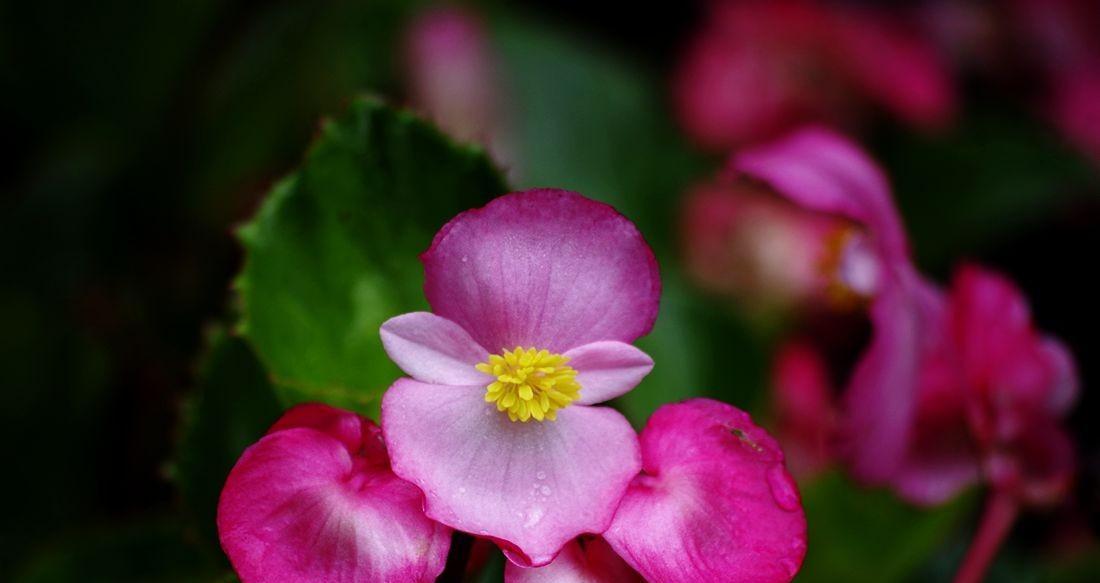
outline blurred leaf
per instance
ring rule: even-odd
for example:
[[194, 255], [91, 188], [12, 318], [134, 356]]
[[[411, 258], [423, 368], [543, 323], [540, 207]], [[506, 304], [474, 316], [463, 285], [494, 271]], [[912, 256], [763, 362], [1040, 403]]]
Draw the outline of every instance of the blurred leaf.
[[415, 256], [427, 248], [434, 233], [455, 214], [483, 203], [506, 190], [499, 176], [482, 152], [454, 144], [429, 125], [406, 112], [396, 112], [369, 98], [355, 100], [344, 115], [325, 123], [299, 171], [277, 184], [255, 217], [238, 232], [247, 254], [244, 268], [235, 285], [243, 303], [240, 329], [276, 380], [284, 404], [312, 399], [364, 412], [400, 373], [383, 352], [378, 333], [379, 325], [391, 316], [427, 307], [422, 292], [422, 269]]
[[801, 488], [809, 529], [808, 554], [796, 581], [801, 582], [887, 583], [905, 580], [935, 552], [970, 505], [967, 496], [937, 508], [921, 509], [906, 504], [885, 490], [867, 490], [859, 488], [837, 473], [830, 473]]
[[265, 371], [250, 349], [241, 339], [230, 336], [223, 328], [217, 327], [208, 334], [208, 348], [200, 366], [198, 385], [185, 406], [174, 473], [189, 517], [206, 543], [213, 549], [219, 549], [215, 519], [219, 496], [229, 472], [245, 448], [257, 441], [278, 418], [281, 408]]
[[664, 92], [659, 77], [593, 43], [518, 19], [503, 19], [493, 29], [505, 63], [505, 95], [513, 101], [510, 113], [515, 123], [521, 184], [525, 187], [548, 186], [570, 189], [613, 205], [636, 223], [662, 257], [672, 244], [672, 232], [680, 194], [687, 182], [706, 175], [709, 170], [689, 151], [673, 125], [662, 98]]
[[158, 520], [100, 530], [94, 530], [72, 535], [32, 556], [14, 579], [14, 583], [70, 583], [76, 581], [83, 583], [204, 583], [226, 581], [224, 570], [207, 562], [199, 550], [184, 543], [181, 530], [169, 521]]
[[972, 110], [951, 134], [934, 138], [897, 130], [879, 141], [883, 161], [894, 183], [900, 207], [922, 266], [943, 272], [958, 260], [996, 246], [1014, 231], [1039, 221], [1072, 202], [1077, 197], [1098, 194], [1096, 175], [1080, 157], [1047, 128], [1019, 112], [1007, 110], [1004, 106], [991, 105]]

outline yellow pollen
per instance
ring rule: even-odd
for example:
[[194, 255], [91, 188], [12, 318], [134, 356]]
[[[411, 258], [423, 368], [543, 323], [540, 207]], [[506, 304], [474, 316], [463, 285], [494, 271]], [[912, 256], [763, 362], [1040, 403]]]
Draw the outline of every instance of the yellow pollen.
[[518, 346], [513, 350], [504, 350], [502, 354], [490, 355], [488, 361], [476, 365], [476, 369], [497, 379], [487, 386], [485, 402], [495, 403], [498, 411], [507, 412], [511, 421], [526, 422], [533, 419], [539, 421], [556, 419], [556, 412], [578, 399], [581, 387], [576, 380], [577, 371], [568, 365], [569, 358], [546, 350], [526, 349]]

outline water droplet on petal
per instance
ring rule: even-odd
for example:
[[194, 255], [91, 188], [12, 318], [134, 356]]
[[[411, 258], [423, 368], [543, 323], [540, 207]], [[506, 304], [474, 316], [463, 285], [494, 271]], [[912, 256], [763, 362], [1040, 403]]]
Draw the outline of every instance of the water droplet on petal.
[[799, 507], [799, 499], [796, 487], [792, 479], [781, 464], [777, 464], [768, 470], [767, 475], [767, 481], [774, 500], [779, 507], [787, 511], [796, 511]]
[[544, 471], [541, 471], [537, 472], [536, 477], [538, 480], [542, 480], [546, 478], [546, 474]]
[[540, 493], [544, 496], [549, 496], [552, 492], [551, 488], [549, 486], [543, 485], [540, 489]]
[[544, 511], [540, 506], [534, 506], [529, 509], [526, 522], [523, 524], [524, 528], [531, 528], [537, 525], [543, 517]]

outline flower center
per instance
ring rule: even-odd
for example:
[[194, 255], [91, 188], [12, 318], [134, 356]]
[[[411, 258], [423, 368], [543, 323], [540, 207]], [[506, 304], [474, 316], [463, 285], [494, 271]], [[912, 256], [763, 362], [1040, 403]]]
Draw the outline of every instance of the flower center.
[[875, 296], [878, 290], [880, 268], [878, 259], [867, 236], [855, 229], [848, 227], [837, 230], [827, 239], [824, 257], [821, 263], [821, 268], [828, 280], [827, 292], [830, 299], [839, 307], [852, 307]]
[[556, 419], [556, 411], [568, 405], [579, 398], [580, 386], [576, 380], [577, 371], [568, 365], [569, 358], [546, 350], [517, 347], [513, 350], [504, 350], [502, 354], [490, 355], [488, 361], [476, 365], [477, 370], [495, 377], [495, 381], [488, 385], [485, 397], [486, 402], [495, 403], [498, 411], [507, 412], [510, 420], [526, 422], [532, 419], [539, 421]]

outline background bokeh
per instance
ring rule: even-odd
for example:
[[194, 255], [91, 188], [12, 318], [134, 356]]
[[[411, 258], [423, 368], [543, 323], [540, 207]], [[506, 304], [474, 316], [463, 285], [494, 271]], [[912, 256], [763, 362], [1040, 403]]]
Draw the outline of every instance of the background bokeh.
[[[232, 581], [215, 540], [212, 507], [228, 467], [280, 412], [287, 388], [273, 387], [253, 348], [231, 332], [239, 310], [230, 285], [244, 257], [232, 230], [250, 217], [272, 185], [300, 162], [322, 117], [340, 114], [354, 95], [374, 94], [400, 106], [410, 98], [401, 40], [410, 21], [426, 3], [380, 0], [134, 2], [127, 0], [87, 3], [44, 0], [0, 4], [0, 194], [0, 501], [0, 581]], [[638, 427], [659, 404], [696, 395], [718, 397], [767, 420], [770, 354], [788, 327], [696, 289], [683, 272], [676, 228], [681, 194], [719, 169], [725, 157], [694, 148], [676, 125], [668, 88], [681, 50], [704, 16], [701, 4], [675, 3], [593, 6], [590, 1], [485, 2], [468, 5], [484, 22], [500, 83], [495, 110], [510, 121], [508, 182], [514, 187], [551, 186], [572, 189], [614, 205], [638, 224], [660, 258], [665, 291], [655, 332], [639, 343], [660, 364], [643, 385], [616, 403]], [[1096, 381], [1099, 337], [1100, 162], [1080, 153], [1029, 105], [1035, 82], [1024, 63], [999, 62], [995, 75], [958, 70], [959, 111], [951, 128], [921, 133], [871, 112], [860, 138], [889, 174], [921, 268], [943, 283], [959, 260], [976, 259], [1010, 274], [1030, 298], [1039, 327], [1065, 340], [1077, 358], [1084, 391], [1068, 425], [1080, 449], [1081, 469], [1072, 496], [1062, 507], [1024, 517], [993, 569], [992, 581], [1095, 581], [1100, 571], [1100, 459]], [[810, 555], [799, 581], [946, 581], [964, 550], [980, 507], [976, 493], [933, 511], [914, 510], [884, 491], [865, 491], [832, 472], [803, 487], [810, 524]], [[413, 248], [379, 246], [397, 265], [394, 286], [413, 285], [419, 276]], [[854, 358], [866, 333], [856, 324], [829, 353], [841, 374]], [[410, 202], [410, 209], [433, 204], [449, 193], [436, 191]], [[435, 230], [444, 219], [424, 211], [424, 229]]]

